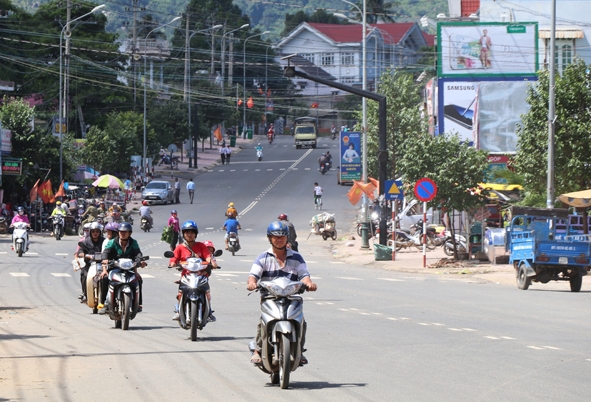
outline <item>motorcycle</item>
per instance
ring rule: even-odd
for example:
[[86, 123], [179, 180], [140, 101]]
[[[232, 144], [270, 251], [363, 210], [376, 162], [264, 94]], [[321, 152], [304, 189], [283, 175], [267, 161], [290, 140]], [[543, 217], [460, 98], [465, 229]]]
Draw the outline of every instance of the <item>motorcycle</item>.
[[228, 252], [229, 250], [231, 252], [234, 257], [235, 253], [241, 249], [237, 233], [231, 231], [228, 235]]
[[262, 147], [256, 149], [256, 153], [258, 161], [261, 161], [263, 156], [262, 149]]
[[137, 313], [139, 302], [139, 281], [134, 271], [144, 261], [149, 260], [149, 256], [145, 256], [134, 261], [130, 259], [121, 259], [114, 261], [109, 261], [109, 268], [113, 268], [109, 273], [109, 290], [107, 298], [107, 303], [109, 307], [107, 311], [110, 319], [115, 321], [115, 328], [120, 328], [127, 331], [129, 327], [129, 321], [134, 319]]
[[9, 226], [6, 218], [4, 217], [0, 217], [0, 233], [3, 234], [7, 233], [8, 231], [8, 226]]
[[74, 232], [79, 232], [82, 221], [82, 217], [81, 217], [84, 212], [84, 210], [83, 208], [79, 208], [77, 212], [78, 213], [74, 215], [74, 228], [73, 226]]
[[[448, 256], [454, 256], [454, 246], [451, 235], [451, 231], [445, 231], [442, 233], [446, 236], [445, 241], [443, 248], [444, 253]], [[457, 252], [467, 252], [468, 248], [467, 246], [467, 242], [465, 237], [459, 234], [455, 234], [455, 241], [457, 248]]]
[[140, 229], [144, 231], [145, 232], [149, 232], [153, 226], [152, 225], [148, 219], [146, 217], [142, 216], [141, 218]]
[[[396, 228], [395, 235], [395, 242], [396, 252], [403, 248], [410, 248], [414, 246], [419, 249], [422, 249], [423, 243], [423, 222], [424, 221], [420, 220], [415, 224], [410, 227], [414, 230], [412, 236], [403, 231]], [[435, 250], [436, 246], [431, 236], [426, 236], [426, 248], [430, 250]], [[389, 240], [387, 245], [391, 246], [393, 240]]]
[[331, 131], [331, 139], [334, 140], [336, 139], [337, 135], [336, 129], [335, 131]]
[[319, 171], [324, 175], [328, 170], [328, 165], [325, 163], [320, 163]]
[[[370, 217], [368, 221], [369, 228], [368, 237], [376, 236], [377, 231], [378, 233], [379, 227], [379, 219], [380, 219], [379, 215], [376, 211], [372, 211]], [[357, 223], [357, 232], [358, 236], [362, 237], [361, 231], [363, 222], [362, 221], [363, 217], [358, 216]]]
[[134, 224], [134, 220], [132, 216], [132, 211], [123, 211], [121, 215], [122, 218], [124, 222], [127, 222], [131, 224], [132, 225]]
[[158, 166], [165, 165], [170, 165], [171, 169], [174, 169], [178, 167], [178, 163], [179, 159], [177, 156], [172, 156], [172, 159], [169, 155], [165, 154], [166, 155], [163, 155], [158, 165]]
[[[180, 282], [180, 288], [181, 296], [179, 302], [179, 324], [181, 328], [190, 330], [190, 335], [191, 341], [197, 341], [197, 329], [202, 330], [207, 324], [209, 315], [211, 314], [211, 307], [206, 294], [209, 289], [209, 282], [207, 272], [212, 267], [199, 258], [189, 258], [176, 269], [182, 272]], [[168, 258], [174, 257], [174, 252], [168, 251], [163, 254]], [[213, 256], [218, 257], [223, 253], [220, 249], [214, 252]]]
[[273, 142], [274, 136], [269, 134], [268, 136], [268, 140], [269, 144], [272, 144]]
[[53, 236], [54, 236], [56, 240], [61, 240], [61, 239], [64, 235], [64, 216], [59, 213], [53, 217]]
[[[261, 364], [257, 365], [259, 369], [270, 375], [271, 383], [285, 389], [289, 388], [290, 373], [299, 367], [302, 354], [302, 340], [304, 320], [303, 307], [303, 299], [299, 294], [303, 293], [307, 288], [301, 281], [291, 281], [283, 276], [272, 280], [259, 282], [258, 289], [265, 289], [269, 294], [263, 297], [261, 305], [262, 343]], [[255, 341], [250, 341], [249, 348], [252, 354], [256, 349]]]
[[28, 234], [29, 225], [25, 222], [17, 222], [13, 225], [10, 225], [14, 228], [12, 238], [13, 243], [12, 248], [17, 254], [20, 258], [28, 249], [28, 245], [29, 241]]
[[102, 253], [98, 252], [100, 253], [95, 253], [92, 259], [92, 262], [88, 270], [86, 281], [87, 298], [86, 302], [87, 306], [93, 310], [93, 314], [97, 314], [99, 301], [102, 290], [102, 282], [100, 279], [100, 275], [102, 271]]

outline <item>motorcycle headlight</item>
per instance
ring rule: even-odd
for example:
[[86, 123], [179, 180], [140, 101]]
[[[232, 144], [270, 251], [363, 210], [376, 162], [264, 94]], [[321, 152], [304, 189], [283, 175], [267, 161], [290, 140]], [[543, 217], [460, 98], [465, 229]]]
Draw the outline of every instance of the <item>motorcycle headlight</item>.
[[284, 288], [274, 283], [270, 282], [261, 282], [261, 286], [266, 289], [274, 295], [282, 297], [286, 297], [297, 293], [303, 284], [301, 282], [288, 285]]
[[373, 212], [371, 213], [371, 217], [373, 220], [377, 220], [379, 217], [378, 213], [377, 212]]
[[186, 269], [191, 272], [197, 272], [203, 269], [202, 260], [199, 258], [188, 258], [186, 262]]
[[132, 269], [134, 265], [134, 263], [132, 259], [120, 259], [119, 261], [118, 259], [117, 266], [120, 268], [126, 270]]

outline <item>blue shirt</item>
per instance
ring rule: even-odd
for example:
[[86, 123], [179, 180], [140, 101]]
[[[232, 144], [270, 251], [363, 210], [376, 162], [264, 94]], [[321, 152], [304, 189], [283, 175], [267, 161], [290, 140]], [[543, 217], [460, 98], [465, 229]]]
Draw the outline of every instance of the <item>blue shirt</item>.
[[224, 225], [226, 228], [227, 233], [234, 232], [234, 233], [238, 233], [238, 229], [239, 223], [236, 219], [228, 219], [224, 224]]
[[194, 192], [195, 188], [195, 183], [193, 181], [189, 181], [186, 186], [187, 190], [193, 190]]

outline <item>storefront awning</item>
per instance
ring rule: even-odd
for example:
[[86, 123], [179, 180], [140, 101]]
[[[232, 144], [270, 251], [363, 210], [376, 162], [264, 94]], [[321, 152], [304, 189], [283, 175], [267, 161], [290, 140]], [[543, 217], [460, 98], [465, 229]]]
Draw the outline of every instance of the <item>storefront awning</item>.
[[[585, 37], [583, 30], [573, 27], [556, 27], [555, 39], [581, 39]], [[551, 28], [540, 28], [538, 32], [540, 39], [551, 39]]]

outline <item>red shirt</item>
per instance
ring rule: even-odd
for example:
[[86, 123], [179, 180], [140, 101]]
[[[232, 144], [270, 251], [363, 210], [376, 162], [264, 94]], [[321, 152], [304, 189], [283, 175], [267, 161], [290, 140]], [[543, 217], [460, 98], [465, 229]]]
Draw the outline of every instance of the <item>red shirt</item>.
[[[187, 260], [187, 259], [192, 257], [191, 253], [184, 243], [176, 246], [174, 253], [174, 257], [170, 259], [169, 265], [176, 265]], [[199, 242], [195, 242], [192, 247], [193, 252], [194, 252], [196, 257], [201, 258], [205, 262], [207, 258], [211, 258], [211, 255], [204, 243]]]

